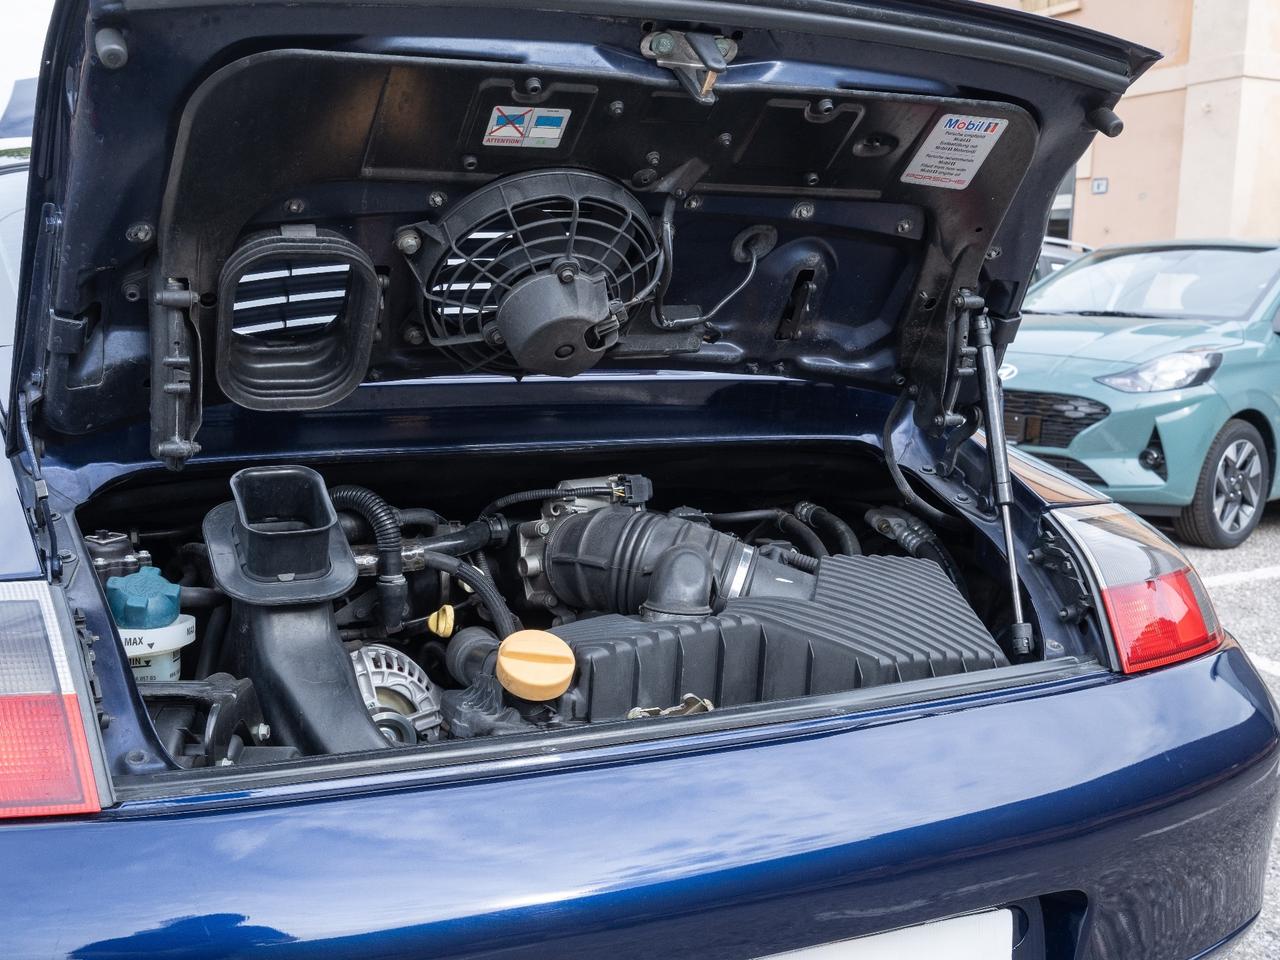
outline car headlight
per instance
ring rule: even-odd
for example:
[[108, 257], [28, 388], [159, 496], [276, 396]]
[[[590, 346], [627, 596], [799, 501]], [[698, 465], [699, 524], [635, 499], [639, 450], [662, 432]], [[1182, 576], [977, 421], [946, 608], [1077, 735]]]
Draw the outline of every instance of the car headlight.
[[1214, 352], [1185, 351], [1167, 354], [1122, 372], [1095, 378], [1099, 382], [1124, 392], [1154, 392], [1193, 387], [1206, 382], [1221, 364], [1223, 354]]

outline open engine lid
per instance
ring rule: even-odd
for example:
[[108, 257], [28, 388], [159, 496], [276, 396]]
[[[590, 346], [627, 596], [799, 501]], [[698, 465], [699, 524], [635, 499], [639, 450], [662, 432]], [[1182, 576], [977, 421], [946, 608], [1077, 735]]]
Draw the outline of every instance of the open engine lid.
[[957, 315], [966, 291], [985, 298], [999, 348], [1010, 340], [1056, 188], [1096, 131], [1119, 132], [1112, 105], [1157, 54], [1051, 20], [963, 2], [737, 4], [662, 1], [637, 9], [621, 0], [468, 3], [465, 9], [432, 2], [243, 4], [200, 0], [67, 0], [56, 7], [38, 101], [10, 417], [29, 410], [30, 428], [48, 444], [149, 417], [152, 455], [176, 468], [196, 454], [202, 407], [229, 402], [254, 410], [313, 410], [339, 404], [363, 383], [475, 372], [572, 376], [594, 368], [683, 368], [838, 380], [895, 391], [915, 387], [917, 422], [940, 431], [972, 398], [972, 379], [960, 377]]

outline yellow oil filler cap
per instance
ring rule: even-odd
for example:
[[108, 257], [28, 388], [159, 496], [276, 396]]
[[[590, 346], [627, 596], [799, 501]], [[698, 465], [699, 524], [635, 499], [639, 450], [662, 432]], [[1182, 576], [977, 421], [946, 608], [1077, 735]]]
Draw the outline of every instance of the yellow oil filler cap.
[[503, 687], [515, 696], [532, 701], [545, 701], [557, 698], [567, 690], [572, 680], [576, 664], [573, 651], [565, 641], [549, 632], [532, 628], [515, 632], [506, 637], [499, 646], [496, 665], [496, 676]]

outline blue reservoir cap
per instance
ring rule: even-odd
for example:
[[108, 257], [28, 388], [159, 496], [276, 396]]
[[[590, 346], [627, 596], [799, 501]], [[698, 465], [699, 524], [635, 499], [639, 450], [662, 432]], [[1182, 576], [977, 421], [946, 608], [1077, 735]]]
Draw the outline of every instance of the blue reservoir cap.
[[137, 572], [124, 576], [110, 577], [105, 586], [110, 609], [117, 625], [122, 628], [141, 629], [164, 627], [174, 622], [180, 614], [180, 586], [165, 579], [157, 567], [144, 567]]

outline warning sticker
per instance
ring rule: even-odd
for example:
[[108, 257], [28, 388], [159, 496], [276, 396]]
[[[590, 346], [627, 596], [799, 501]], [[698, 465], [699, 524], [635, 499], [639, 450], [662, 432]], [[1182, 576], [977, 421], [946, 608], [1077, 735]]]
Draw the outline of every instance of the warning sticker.
[[554, 148], [560, 145], [571, 115], [571, 110], [560, 108], [534, 108], [510, 106], [494, 106], [482, 143], [486, 146], [501, 146], [535, 148]]
[[1008, 125], [1008, 120], [1004, 119], [949, 114], [942, 117], [925, 139], [901, 177], [901, 181], [949, 189], [961, 190], [968, 186], [995, 144]]

